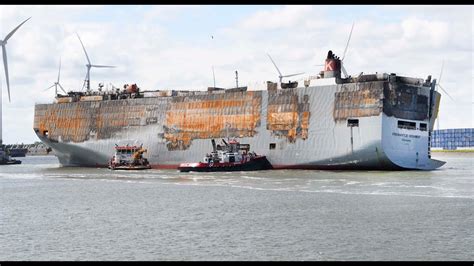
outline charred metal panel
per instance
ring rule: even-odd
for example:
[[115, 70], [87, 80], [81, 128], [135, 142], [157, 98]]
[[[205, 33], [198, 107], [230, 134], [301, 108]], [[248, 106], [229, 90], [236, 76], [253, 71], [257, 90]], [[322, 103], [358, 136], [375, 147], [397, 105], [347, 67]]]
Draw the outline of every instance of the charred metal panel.
[[335, 92], [335, 98], [333, 115], [335, 122], [346, 121], [348, 118], [359, 117], [378, 116], [382, 110], [383, 88], [383, 81], [375, 81], [373, 82], [369, 82], [348, 84], [344, 84]]
[[441, 95], [439, 92], [435, 91], [434, 94], [434, 102], [432, 106], [433, 110], [432, 112], [433, 114], [431, 118], [429, 123], [430, 127], [429, 130], [432, 131], [435, 124], [435, 120], [438, 119], [439, 107], [440, 105]]
[[383, 111], [386, 115], [404, 119], [417, 120], [423, 120], [428, 118], [429, 100], [429, 88], [425, 88], [418, 86], [406, 84], [398, 82], [387, 82], [384, 86], [384, 106]]
[[174, 97], [166, 112], [166, 119], [164, 125], [164, 137], [167, 141], [167, 146], [168, 150], [184, 150], [189, 148], [193, 139], [202, 139], [232, 137], [253, 137], [256, 133], [256, 129], [260, 124], [260, 118], [262, 97], [262, 93], [257, 91], [251, 91], [249, 92], [238, 92], [215, 94], [186, 96]]
[[90, 139], [108, 139], [114, 136], [118, 132], [135, 127], [145, 126], [149, 124], [155, 124], [163, 118], [160, 112], [163, 113], [166, 108], [167, 98], [160, 98], [148, 99], [132, 99], [117, 101], [76, 102], [70, 103], [43, 105], [36, 105], [35, 114], [34, 128], [40, 135], [48, 137], [51, 141], [70, 142], [83, 142]]
[[285, 90], [274, 90], [268, 91], [267, 123], [267, 129], [271, 131], [272, 135], [279, 137], [283, 137], [287, 138], [293, 144], [297, 138], [307, 139], [308, 137], [309, 116], [310, 116], [308, 95], [304, 95], [301, 100], [295, 89], [287, 89]]

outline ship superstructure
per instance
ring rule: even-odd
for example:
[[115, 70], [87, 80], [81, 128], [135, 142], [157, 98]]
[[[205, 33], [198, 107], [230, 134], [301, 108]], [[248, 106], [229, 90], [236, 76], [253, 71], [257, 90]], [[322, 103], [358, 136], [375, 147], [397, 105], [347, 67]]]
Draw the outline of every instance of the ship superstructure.
[[265, 155], [274, 168], [317, 169], [416, 169], [431, 170], [441, 166], [445, 163], [431, 158], [430, 139], [441, 96], [435, 89], [436, 80], [404, 77], [393, 74], [382, 73], [341, 77], [341, 60], [330, 51], [326, 59], [324, 70], [317, 75], [307, 77], [302, 84], [295, 82], [267, 82], [265, 90], [253, 90], [247, 87], [224, 89], [211, 87], [206, 91], [142, 91], [134, 84], [110, 91], [71, 92], [67, 95], [58, 95], [56, 103], [35, 105], [34, 129], [40, 140], [52, 149], [63, 166], [106, 166], [116, 144], [120, 145], [138, 143], [148, 147], [148, 158], [153, 168], [177, 168], [180, 163], [201, 160], [203, 150], [210, 150], [210, 140], [231, 137], [251, 145], [256, 153]]

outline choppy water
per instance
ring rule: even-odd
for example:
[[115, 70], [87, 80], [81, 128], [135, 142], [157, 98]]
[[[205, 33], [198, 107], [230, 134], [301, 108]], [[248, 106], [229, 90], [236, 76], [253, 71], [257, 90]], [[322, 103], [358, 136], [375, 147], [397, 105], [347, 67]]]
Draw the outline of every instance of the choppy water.
[[419, 171], [333, 171], [291, 170], [221, 173], [182, 173], [172, 170], [156, 170], [123, 172], [91, 168], [61, 168], [55, 156], [22, 157], [22, 165], [0, 166], [0, 260], [472, 260], [474, 247], [474, 154], [435, 154], [439, 159], [446, 160], [447, 164], [438, 170], [429, 172]]

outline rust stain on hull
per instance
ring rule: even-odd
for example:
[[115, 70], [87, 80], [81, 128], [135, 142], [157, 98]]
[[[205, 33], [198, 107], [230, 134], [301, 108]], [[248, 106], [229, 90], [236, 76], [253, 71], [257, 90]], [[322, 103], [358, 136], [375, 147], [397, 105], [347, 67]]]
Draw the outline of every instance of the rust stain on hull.
[[252, 137], [256, 133], [255, 128], [260, 125], [260, 119], [262, 96], [261, 92], [252, 91], [250, 92], [240, 92], [217, 94], [203, 96], [199, 95], [183, 97], [175, 97], [168, 107], [164, 128], [164, 137], [167, 141], [167, 146], [168, 150], [184, 150], [189, 148], [193, 139], [202, 139], [227, 137]]
[[361, 83], [356, 86], [352, 84], [348, 85], [343, 85], [339, 91], [335, 93], [335, 98], [333, 116], [335, 121], [344, 121], [349, 118], [375, 116], [379, 115], [382, 110], [383, 88], [383, 82], [369, 82], [365, 83]]
[[[125, 128], [145, 126], [153, 118], [158, 121], [159, 110], [155, 107], [162, 104], [147, 100], [140, 101], [112, 101], [90, 102], [78, 102], [49, 105], [37, 105], [35, 112], [35, 123], [34, 127], [40, 135], [47, 136], [51, 141], [74, 142], [82, 142], [91, 139], [107, 139], [113, 137], [115, 133], [121, 131]], [[153, 106], [154, 111], [149, 112], [150, 106]]]
[[294, 89], [290, 89], [286, 90], [269, 91], [269, 96], [267, 112], [267, 129], [275, 136], [287, 138], [289, 142], [295, 142], [297, 138], [307, 139], [308, 135], [309, 119], [310, 114], [308, 96], [304, 95], [302, 100], [299, 99], [298, 95]]

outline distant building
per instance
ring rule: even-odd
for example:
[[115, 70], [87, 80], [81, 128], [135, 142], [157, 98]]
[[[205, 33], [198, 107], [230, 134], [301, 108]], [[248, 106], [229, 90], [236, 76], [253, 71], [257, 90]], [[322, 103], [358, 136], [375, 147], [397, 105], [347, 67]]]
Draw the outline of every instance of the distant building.
[[474, 128], [461, 128], [459, 129], [450, 129], [434, 130], [432, 135], [431, 142], [431, 147], [434, 149], [452, 150], [461, 149], [474, 149]]

